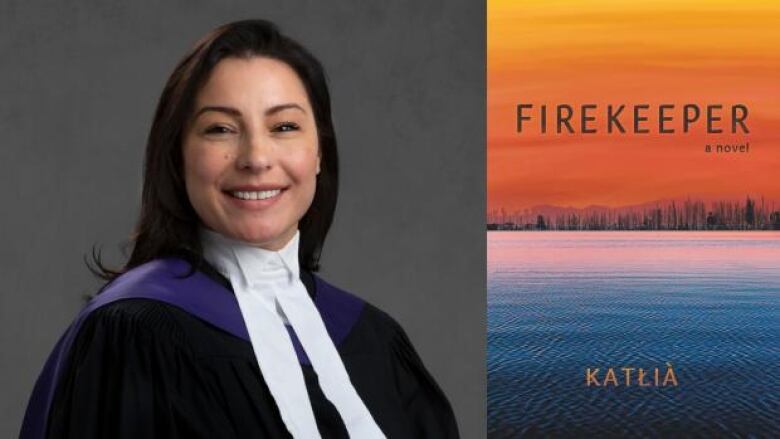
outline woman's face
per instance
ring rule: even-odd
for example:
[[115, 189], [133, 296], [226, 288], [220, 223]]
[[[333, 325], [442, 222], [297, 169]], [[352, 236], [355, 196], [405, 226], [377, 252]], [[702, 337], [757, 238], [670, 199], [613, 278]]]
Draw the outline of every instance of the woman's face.
[[183, 148], [185, 182], [189, 200], [205, 226], [226, 236], [271, 250], [279, 250], [294, 236], [300, 219], [308, 209], [313, 200], [320, 163], [317, 131], [313, 113], [303, 84], [293, 69], [281, 61], [264, 57], [222, 59], [214, 68], [208, 81], [197, 95], [193, 115], [184, 131]]

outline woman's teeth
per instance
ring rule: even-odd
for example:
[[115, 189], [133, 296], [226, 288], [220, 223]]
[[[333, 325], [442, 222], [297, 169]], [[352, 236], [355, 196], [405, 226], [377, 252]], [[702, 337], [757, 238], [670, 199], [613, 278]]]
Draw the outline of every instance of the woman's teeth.
[[247, 200], [262, 200], [270, 198], [277, 195], [281, 192], [280, 188], [275, 190], [263, 191], [235, 191], [231, 192], [231, 195], [237, 198]]

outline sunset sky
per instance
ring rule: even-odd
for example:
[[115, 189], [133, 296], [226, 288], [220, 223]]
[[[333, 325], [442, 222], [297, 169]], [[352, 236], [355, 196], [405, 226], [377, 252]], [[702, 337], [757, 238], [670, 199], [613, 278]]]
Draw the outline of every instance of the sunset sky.
[[[707, 199], [742, 198], [748, 194], [780, 201], [780, 1], [694, 1], [688, 0], [641, 2], [611, 1], [524, 1], [488, 0], [488, 162], [488, 210], [504, 207], [509, 210], [544, 204], [579, 207], [591, 205], [621, 206], [690, 196]], [[555, 135], [553, 120], [547, 122], [554, 133], [538, 134], [534, 120], [528, 125], [530, 132], [516, 133], [516, 107], [518, 103], [547, 104], [554, 117], [554, 106], [562, 103], [576, 105], [591, 103], [606, 109], [606, 104], [674, 104], [677, 119], [683, 104], [748, 105], [750, 134], [705, 134], [703, 116], [690, 134], [607, 134], [600, 123], [598, 134]], [[705, 143], [750, 143], [750, 153], [726, 154], [704, 153]], [[657, 119], [651, 110], [647, 126], [657, 132]], [[620, 120], [630, 126], [630, 107]], [[680, 131], [678, 119], [669, 124]]]

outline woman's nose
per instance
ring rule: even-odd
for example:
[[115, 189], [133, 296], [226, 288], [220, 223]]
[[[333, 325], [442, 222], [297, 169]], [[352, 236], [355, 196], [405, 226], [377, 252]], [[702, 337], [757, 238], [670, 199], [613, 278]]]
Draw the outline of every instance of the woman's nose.
[[270, 168], [273, 163], [273, 147], [268, 139], [262, 137], [257, 135], [247, 135], [242, 138], [238, 159], [236, 163], [239, 169], [252, 171], [256, 172], [262, 170]]

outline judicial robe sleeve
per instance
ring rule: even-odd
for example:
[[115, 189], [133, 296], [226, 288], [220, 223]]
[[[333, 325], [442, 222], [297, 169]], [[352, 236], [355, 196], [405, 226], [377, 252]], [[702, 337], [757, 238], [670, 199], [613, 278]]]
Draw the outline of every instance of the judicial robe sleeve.
[[[75, 339], [57, 389], [49, 416], [47, 438], [57, 439], [72, 438], [86, 439], [95, 438], [149, 438], [202, 437], [203, 431], [214, 431], [208, 426], [219, 425], [218, 420], [205, 411], [199, 413], [198, 407], [207, 407], [210, 396], [203, 391], [186, 394], [181, 383], [195, 384], [199, 379], [193, 368], [191, 354], [178, 329], [166, 315], [165, 306], [148, 302], [136, 307], [107, 306], [94, 311], [85, 321]], [[199, 425], [198, 419], [209, 420], [207, 425]], [[192, 426], [194, 431], [180, 431], [188, 425]], [[186, 399], [188, 404], [175, 404], [180, 399]], [[193, 390], [204, 386], [191, 386]], [[184, 418], [187, 422], [175, 422]]]
[[452, 408], [447, 398], [432, 376], [427, 370], [403, 328], [391, 318], [392, 335], [391, 348], [395, 358], [396, 383], [401, 399], [411, 423], [415, 438], [433, 438], [452, 439], [459, 438], [458, 428]]

